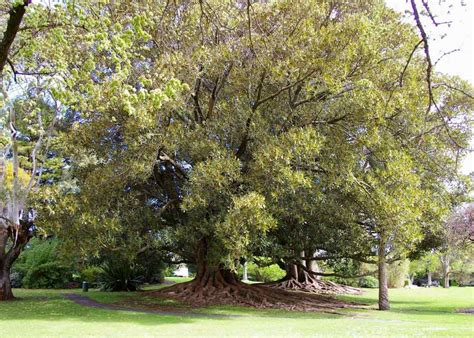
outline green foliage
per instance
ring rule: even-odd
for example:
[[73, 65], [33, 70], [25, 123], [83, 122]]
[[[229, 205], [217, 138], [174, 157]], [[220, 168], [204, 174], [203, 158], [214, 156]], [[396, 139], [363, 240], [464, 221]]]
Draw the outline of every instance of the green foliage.
[[91, 285], [96, 285], [99, 281], [100, 274], [102, 273], [102, 269], [98, 266], [89, 266], [87, 267], [86, 267], [80, 271], [80, 282], [85, 281], [89, 283]]
[[[234, 268], [236, 260], [257, 254], [292, 260], [302, 253], [323, 250], [334, 257], [373, 256], [373, 249], [383, 244], [386, 257], [403, 257], [416, 248], [429, 227], [440, 223], [449, 206], [448, 187], [465, 194], [468, 184], [456, 174], [457, 162], [468, 147], [473, 102], [460, 93], [472, 93], [472, 87], [459, 79], [433, 74], [433, 94], [441, 111], [427, 110], [426, 68], [418, 49], [400, 78], [400, 74], [419, 37], [379, 0], [358, 2], [319, 0], [251, 3], [251, 11], [233, 2], [212, 1], [202, 3], [147, 2], [141, 6], [128, 2], [70, 4], [62, 14], [76, 22], [34, 41], [38, 54], [56, 59], [63, 78], [54, 89], [58, 98], [71, 112], [61, 134], [64, 156], [70, 160], [71, 189], [58, 189], [51, 198], [48, 223], [82, 253], [98, 257], [102, 250], [121, 251], [130, 263], [144, 247], [160, 247], [171, 256], [195, 260], [197, 247], [205, 246], [206, 264]], [[47, 49], [60, 38], [65, 41], [57, 56]], [[339, 269], [345, 273], [358, 270], [349, 266]], [[99, 21], [89, 13], [100, 13]], [[119, 275], [131, 274], [127, 267]]]
[[10, 274], [10, 278], [11, 286], [14, 288], [21, 288], [22, 286], [23, 275], [18, 270], [16, 271], [12, 271]]
[[15, 264], [12, 270], [21, 277], [21, 282], [21, 286], [27, 288], [64, 288], [67, 284], [73, 280], [73, 268], [71, 262], [67, 263], [61, 255], [58, 247], [59, 243], [59, 239], [33, 239], [28, 246], [28, 247], [21, 255]]
[[23, 287], [28, 288], [62, 288], [66, 287], [68, 283], [72, 280], [72, 276], [71, 267], [63, 265], [58, 265], [57, 262], [49, 262], [33, 267], [28, 270], [25, 275], [22, 281]]
[[378, 288], [379, 284], [378, 279], [372, 276], [367, 276], [360, 278], [358, 281], [358, 286], [364, 288]]
[[388, 288], [400, 288], [404, 286], [409, 274], [409, 267], [410, 263], [409, 260], [398, 261], [393, 263], [388, 266]]
[[259, 280], [265, 282], [276, 281], [284, 277], [286, 273], [285, 271], [280, 268], [277, 264], [272, 264], [272, 265], [260, 268], [255, 272], [257, 280]]
[[134, 265], [127, 261], [117, 259], [115, 260], [111, 260], [103, 263], [101, 267], [102, 270], [99, 276], [99, 283], [102, 291], [137, 291], [144, 282], [143, 276]]
[[[249, 280], [262, 282], [266, 282], [277, 281], [285, 276], [286, 272], [280, 268], [277, 264], [273, 264], [264, 266], [259, 266], [253, 262], [247, 262], [247, 272]], [[241, 278], [243, 273], [243, 269], [241, 266], [238, 270], [239, 275]]]
[[128, 257], [118, 253], [111, 253], [101, 258], [100, 272], [98, 276], [99, 284], [102, 290], [107, 291], [136, 291], [145, 283], [161, 283], [164, 279], [165, 266], [155, 252], [145, 252], [137, 257]]
[[421, 278], [425, 277], [428, 271], [432, 272], [432, 273], [438, 270], [440, 266], [440, 263], [438, 255], [434, 253], [426, 253], [419, 258], [415, 260], [410, 261], [408, 274], [412, 277], [416, 277]]
[[[347, 276], [349, 277], [359, 275], [360, 273], [361, 264], [358, 262], [351, 259], [340, 259], [336, 260], [329, 260], [327, 263], [327, 267], [330, 268], [333, 272], [343, 276]], [[325, 279], [333, 281], [340, 284], [357, 287], [358, 285], [358, 280], [355, 278], [333, 277], [325, 277]]]

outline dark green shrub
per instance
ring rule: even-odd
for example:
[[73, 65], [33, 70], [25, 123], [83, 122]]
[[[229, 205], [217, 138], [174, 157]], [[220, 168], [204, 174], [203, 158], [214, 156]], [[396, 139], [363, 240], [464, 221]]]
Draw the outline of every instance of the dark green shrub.
[[10, 276], [11, 286], [14, 288], [18, 288], [22, 287], [22, 282], [23, 276], [19, 271], [15, 271], [10, 274]]
[[104, 263], [101, 267], [101, 272], [99, 275], [99, 283], [102, 291], [137, 291], [144, 282], [144, 278], [143, 276], [133, 263], [130, 263], [125, 260], [116, 259], [114, 262], [110, 261]]
[[[327, 263], [327, 267], [331, 269], [335, 273], [345, 276], [355, 276], [360, 274], [360, 263], [357, 262], [351, 259], [347, 259], [343, 258], [344, 259], [339, 259], [329, 260]], [[339, 284], [355, 287], [359, 286], [357, 278], [328, 277], [330, 278], [324, 278], [325, 280], [329, 280]]]
[[28, 288], [64, 288], [72, 279], [72, 272], [69, 266], [62, 265], [57, 262], [49, 262], [32, 267], [28, 270], [22, 281], [23, 287]]
[[142, 275], [144, 284], [145, 283], [153, 284], [158, 283], [163, 283], [164, 279], [165, 264], [152, 253], [145, 256], [143, 255], [137, 258], [133, 266], [136, 275]]
[[366, 276], [361, 278], [360, 277], [358, 284], [359, 287], [368, 288], [378, 288], [379, 284], [378, 279], [372, 276]]
[[12, 270], [12, 274], [15, 278], [15, 284], [27, 288], [64, 288], [69, 282], [73, 280], [73, 269], [71, 263], [67, 263], [61, 258], [58, 246], [60, 241], [53, 239], [40, 239], [36, 238], [31, 240], [28, 246], [15, 263]]

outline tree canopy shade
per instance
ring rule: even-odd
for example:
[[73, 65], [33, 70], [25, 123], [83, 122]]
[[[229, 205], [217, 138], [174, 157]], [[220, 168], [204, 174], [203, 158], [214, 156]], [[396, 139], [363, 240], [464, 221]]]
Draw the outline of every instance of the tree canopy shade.
[[[415, 50], [420, 43], [415, 30], [380, 1], [310, 0], [301, 2], [277, 1], [268, 3], [233, 1], [165, 1], [76, 2], [55, 11], [71, 24], [55, 24], [52, 32], [35, 41], [34, 48], [50, 58], [56, 72], [51, 92], [67, 109], [63, 121], [65, 133], [61, 135], [64, 145], [61, 156], [68, 157], [72, 185], [60, 187], [48, 215], [38, 222], [56, 223], [58, 229], [82, 248], [112, 247], [118, 250], [132, 242], [133, 252], [154, 244], [182, 259], [198, 264], [196, 280], [165, 290], [200, 303], [229, 302], [264, 305], [280, 305], [288, 294], [239, 283], [234, 272], [238, 259], [262, 252], [289, 265], [299, 264], [302, 252], [307, 260], [344, 257], [372, 262], [378, 251], [380, 278], [383, 282], [386, 262], [406, 254], [423, 236], [423, 225], [439, 222], [444, 212], [448, 190], [465, 184], [455, 176], [457, 162], [469, 141], [472, 105], [471, 88], [461, 80], [433, 74], [429, 88], [419, 85], [426, 80], [425, 58]], [[51, 46], [61, 40], [61, 50], [53, 56]], [[381, 299], [386, 300], [386, 283], [382, 283]], [[426, 109], [435, 98], [438, 109]], [[311, 276], [316, 273], [310, 269], [302, 269]], [[322, 251], [322, 258], [312, 255]]]

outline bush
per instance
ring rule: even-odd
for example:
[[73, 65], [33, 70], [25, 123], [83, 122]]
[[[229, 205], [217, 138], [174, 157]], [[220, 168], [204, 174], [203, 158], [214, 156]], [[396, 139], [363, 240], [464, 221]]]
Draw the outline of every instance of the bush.
[[[285, 276], [286, 272], [280, 268], [277, 264], [273, 264], [268, 266], [263, 267], [259, 267], [258, 265], [253, 262], [248, 262], [247, 267], [248, 279], [255, 281], [267, 282], [279, 280]], [[243, 268], [239, 268], [238, 274], [241, 278], [243, 273]]]
[[23, 287], [28, 288], [64, 288], [72, 279], [72, 274], [70, 266], [61, 265], [56, 262], [48, 262], [43, 264], [30, 268], [24, 277], [22, 281]]
[[123, 260], [118, 259], [113, 262], [109, 261], [104, 263], [101, 267], [101, 272], [99, 275], [99, 283], [102, 291], [137, 291], [144, 282], [144, 277], [138, 270], [134, 264]]
[[409, 273], [409, 267], [410, 263], [409, 260], [404, 260], [396, 262], [388, 265], [388, 288], [400, 288], [404, 286], [406, 280]]
[[90, 266], [81, 270], [79, 278], [80, 278], [80, 282], [85, 281], [89, 283], [89, 285], [94, 286], [98, 284], [100, 275], [102, 273], [102, 269], [100, 267], [96, 266]]
[[264, 282], [269, 282], [278, 280], [282, 278], [286, 275], [286, 272], [280, 268], [277, 264], [274, 264], [269, 266], [258, 269], [259, 276], [259, 280], [263, 281]]
[[16, 272], [12, 272], [10, 275], [11, 286], [14, 288], [18, 288], [22, 287], [22, 283], [23, 275], [18, 271], [14, 271]]
[[379, 284], [378, 279], [372, 276], [366, 276], [359, 279], [358, 284], [359, 287], [368, 288], [378, 288]]
[[71, 263], [66, 263], [61, 259], [58, 247], [59, 243], [57, 239], [33, 239], [14, 265], [12, 271], [12, 276], [15, 280], [15, 285], [27, 288], [64, 288], [72, 279], [73, 269]]
[[[335, 260], [330, 260], [326, 263], [328, 268], [334, 272], [341, 275], [350, 276], [354, 276], [360, 274], [360, 263], [355, 261], [351, 259], [333, 259]], [[329, 277], [323, 279], [328, 280], [340, 284], [354, 287], [358, 287], [358, 280], [355, 278], [330, 277]]]
[[143, 282], [151, 284], [158, 283], [163, 283], [165, 275], [165, 264], [159, 259], [157, 259], [157, 255], [154, 255], [153, 252], [148, 255], [143, 255], [135, 260], [135, 262], [133, 265], [136, 275], [141, 275], [143, 278]]

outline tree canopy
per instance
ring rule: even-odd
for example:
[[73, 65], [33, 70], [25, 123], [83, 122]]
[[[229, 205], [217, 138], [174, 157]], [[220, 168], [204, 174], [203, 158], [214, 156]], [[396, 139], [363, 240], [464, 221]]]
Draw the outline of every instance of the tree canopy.
[[[63, 181], [44, 195], [49, 203], [36, 223], [49, 227], [85, 252], [97, 254], [102, 250], [130, 250], [132, 255], [152, 245], [172, 260], [193, 262], [199, 265], [195, 281], [171, 290], [201, 302], [228, 301], [280, 302], [282, 295], [255, 292], [235, 279], [235, 270], [241, 258], [263, 254], [283, 264], [297, 266], [310, 275], [318, 275], [299, 261], [345, 258], [379, 264], [379, 279], [386, 279], [385, 263], [408, 256], [425, 239], [427, 229], [441, 223], [450, 206], [453, 191], [469, 191], [469, 181], [458, 174], [458, 163], [467, 150], [472, 131], [472, 87], [462, 80], [431, 71], [431, 63], [419, 48], [419, 32], [380, 0], [358, 2], [314, 0], [294, 3], [289, 1], [257, 2], [211, 1], [76, 2], [44, 12], [36, 6], [24, 24], [38, 34], [22, 51], [10, 70], [15, 77], [22, 72], [51, 75], [42, 86], [49, 94], [46, 104], [50, 109], [57, 100], [62, 108], [57, 137], [60, 143], [53, 157], [65, 159]], [[429, 86], [425, 85], [429, 62]], [[386, 290], [381, 289], [381, 298], [387, 298]]]

